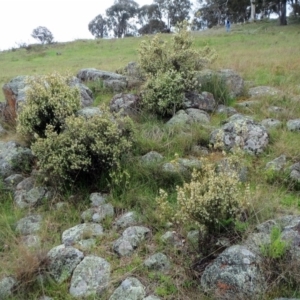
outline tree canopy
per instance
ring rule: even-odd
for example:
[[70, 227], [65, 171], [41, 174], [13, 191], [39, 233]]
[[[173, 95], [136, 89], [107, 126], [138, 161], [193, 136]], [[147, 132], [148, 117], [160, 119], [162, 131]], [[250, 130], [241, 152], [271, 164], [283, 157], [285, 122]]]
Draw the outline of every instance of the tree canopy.
[[49, 44], [53, 42], [54, 38], [54, 37], [50, 30], [45, 27], [41, 26], [40, 26], [36, 28], [35, 28], [32, 33], [31, 36], [36, 39], [40, 41], [43, 44], [47, 43]]
[[107, 19], [103, 18], [104, 17], [100, 14], [99, 14], [88, 24], [88, 28], [92, 35], [96, 37], [97, 38], [102, 38], [108, 35], [108, 24]]

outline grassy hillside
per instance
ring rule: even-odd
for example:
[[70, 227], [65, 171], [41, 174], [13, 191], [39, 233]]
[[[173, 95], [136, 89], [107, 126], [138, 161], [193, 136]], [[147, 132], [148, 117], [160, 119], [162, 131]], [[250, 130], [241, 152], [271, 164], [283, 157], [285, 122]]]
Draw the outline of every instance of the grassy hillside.
[[[150, 227], [153, 234], [150, 241], [142, 245], [132, 257], [117, 259], [110, 246], [117, 235], [106, 235], [97, 241], [96, 245], [89, 253], [105, 257], [112, 265], [112, 284], [115, 288], [128, 276], [137, 276], [147, 287], [148, 291], [156, 294], [163, 299], [180, 299], [185, 300], [208, 299], [199, 289], [197, 275], [190, 266], [198, 257], [197, 249], [191, 249], [185, 253], [167, 247], [158, 239], [167, 229], [159, 223], [156, 204], [154, 200], [160, 188], [166, 189], [170, 194], [171, 201], [175, 199], [175, 186], [182, 183], [183, 178], [177, 177], [167, 178], [154, 168], [144, 168], [139, 163], [138, 157], [152, 150], [159, 151], [167, 160], [190, 156], [193, 144], [208, 146], [209, 129], [201, 126], [194, 126], [188, 129], [164, 127], [162, 121], [145, 114], [138, 121], [137, 143], [134, 152], [134, 156], [122, 163], [122, 168], [130, 177], [113, 186], [110, 200], [116, 209], [117, 215], [129, 210], [137, 210], [143, 218], [143, 225]], [[247, 86], [267, 85], [279, 88], [283, 93], [277, 97], [267, 97], [260, 99], [259, 105], [243, 108], [235, 105], [247, 99], [247, 94], [236, 100], [234, 104], [239, 112], [253, 116], [257, 121], [274, 116], [268, 109], [271, 105], [280, 106], [287, 111], [280, 116], [280, 121], [285, 122], [290, 119], [300, 117], [300, 60], [299, 25], [279, 26], [273, 22], [259, 22], [245, 25], [233, 25], [231, 33], [226, 33], [225, 28], [217, 28], [202, 32], [194, 33], [196, 49], [209, 44], [219, 54], [211, 69], [230, 68], [238, 72], [247, 82]], [[81, 222], [80, 213], [88, 207], [88, 194], [99, 190], [97, 185], [87, 190], [82, 188], [64, 192], [50, 203], [45, 203], [36, 211], [44, 215], [44, 224], [41, 232], [42, 248], [32, 253], [22, 245], [14, 227], [15, 222], [27, 214], [15, 208], [11, 195], [2, 189], [0, 212], [0, 279], [3, 275], [14, 274], [23, 284], [15, 299], [35, 299], [44, 294], [57, 299], [71, 299], [68, 293], [68, 282], [61, 285], [50, 282], [44, 283], [36, 279], [46, 253], [53, 247], [59, 245], [62, 231]], [[94, 68], [111, 71], [124, 67], [129, 61], [137, 61], [138, 55], [137, 50], [141, 41], [150, 37], [103, 40], [80, 40], [68, 43], [32, 47], [28, 50], [24, 49], [0, 52], [0, 86], [18, 75], [44, 74], [55, 70], [63, 73], [68, 71], [75, 75], [82, 68]], [[266, 151], [260, 156], [245, 156], [242, 161], [248, 167], [249, 186], [251, 194], [251, 215], [245, 227], [237, 229], [239, 238], [243, 239], [258, 223], [281, 214], [298, 213], [300, 205], [299, 190], [286, 184], [284, 174], [274, 177], [263, 172], [266, 163], [285, 153], [290, 164], [300, 160], [299, 150], [300, 144], [299, 133], [290, 132], [283, 126], [270, 132], [270, 143]], [[166, 274], [148, 273], [142, 265], [144, 258], [158, 250], [162, 251], [172, 258], [173, 270]], [[272, 299], [278, 297], [300, 297], [300, 289], [284, 281], [284, 285], [273, 285], [265, 299]], [[95, 92], [96, 105], [111, 98], [112, 94], [101, 95], [101, 89]], [[219, 126], [226, 116], [212, 115], [211, 125]], [[221, 152], [212, 152], [207, 158], [213, 162], [223, 157]], [[54, 210], [55, 202], [69, 200], [62, 210]], [[13, 128], [3, 140], [18, 138]], [[107, 219], [103, 225], [105, 229], [110, 229], [113, 220]], [[184, 237], [191, 228], [176, 228]], [[112, 286], [103, 299], [108, 299], [113, 290]], [[162, 39], [170, 39], [170, 35], [162, 35]], [[4, 101], [4, 97], [1, 93], [0, 101]]]

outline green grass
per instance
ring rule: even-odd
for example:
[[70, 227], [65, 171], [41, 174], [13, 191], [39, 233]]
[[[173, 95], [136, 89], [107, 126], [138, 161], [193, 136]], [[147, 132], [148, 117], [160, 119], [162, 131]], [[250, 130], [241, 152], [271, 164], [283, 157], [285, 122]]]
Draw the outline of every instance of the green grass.
[[[166, 189], [170, 195], [170, 202], [175, 202], [175, 185], [182, 185], [186, 179], [179, 175], [167, 176], [160, 172], [161, 163], [172, 160], [178, 155], [185, 158], [196, 154], [191, 152], [194, 145], [208, 146], [210, 129], [196, 125], [186, 127], [168, 128], [163, 120], [148, 114], [144, 114], [135, 119], [137, 127], [133, 154], [127, 155], [122, 164], [122, 171], [131, 177], [124, 176], [119, 183], [111, 185], [110, 201], [116, 209], [117, 215], [124, 211], [135, 210], [141, 215], [144, 225], [152, 229], [153, 237], [141, 246], [132, 257], [117, 259], [111, 248], [111, 244], [120, 234], [115, 231], [108, 231], [87, 254], [98, 255], [107, 259], [112, 265], [112, 273], [111, 286], [102, 299], [108, 299], [112, 292], [126, 276], [137, 276], [147, 285], [149, 293], [155, 293], [163, 299], [210, 299], [201, 293], [198, 283], [190, 269], [191, 264], [198, 256], [197, 250], [189, 249], [185, 252], [177, 251], [162, 244], [158, 239], [167, 229], [159, 222], [155, 199], [160, 188]], [[300, 96], [299, 24], [280, 27], [275, 22], [269, 21], [243, 25], [233, 25], [229, 35], [223, 28], [194, 33], [196, 49], [208, 45], [214, 48], [218, 54], [218, 59], [211, 67], [212, 69], [229, 68], [238, 71], [246, 81], [251, 81], [253, 85], [268, 85], [276, 87], [282, 91], [281, 95], [270, 97], [261, 97], [259, 105], [243, 108], [235, 105], [248, 98], [245, 95], [229, 103], [240, 112], [252, 116], [258, 121], [267, 118], [276, 118], [284, 123], [290, 119], [300, 117]], [[40, 262], [35, 259], [61, 243], [61, 235], [64, 230], [80, 223], [80, 215], [88, 206], [88, 193], [98, 191], [103, 184], [89, 188], [77, 187], [58, 196], [51, 202], [45, 203], [36, 210], [44, 216], [44, 224], [40, 234], [43, 247], [32, 252], [25, 250], [14, 230], [16, 222], [27, 213], [14, 208], [12, 195], [0, 187], [0, 253], [2, 260], [0, 264], [0, 278], [5, 274], [18, 274], [23, 277], [23, 287], [14, 299], [36, 299], [43, 294], [59, 299], [71, 299], [68, 293], [68, 282], [58, 285], [48, 279], [42, 284], [37, 279], [36, 269]], [[78, 40], [73, 42], [34, 47], [29, 51], [22, 49], [0, 52], [0, 85], [19, 75], [45, 74], [55, 70], [63, 73], [68, 71], [75, 75], [82, 68], [95, 68], [110, 71], [114, 71], [123, 67], [131, 61], [137, 61], [139, 42], [152, 37], [101, 40]], [[243, 235], [247, 235], [258, 223], [274, 217], [279, 214], [298, 213], [300, 204], [299, 191], [286, 184], [283, 174], [270, 178], [264, 175], [265, 164], [284, 153], [289, 164], [299, 161], [300, 133], [290, 132], [283, 125], [280, 129], [270, 130], [270, 143], [264, 154], [257, 156], [245, 156], [241, 164], [247, 164], [251, 198], [251, 212], [246, 224], [238, 224], [238, 230]], [[163, 251], [172, 259], [173, 267], [168, 274], [152, 273], [142, 266], [143, 259], [158, 250]], [[113, 95], [110, 91], [105, 90], [101, 82], [88, 84], [94, 94], [95, 100], [94, 105], [108, 104]], [[150, 151], [157, 151], [164, 156], [164, 162], [142, 167], [139, 158]], [[284, 285], [281, 290], [274, 287], [266, 299], [271, 299], [282, 296], [291, 297], [297, 294], [295, 287]], [[211, 115], [211, 126], [218, 126], [225, 120], [225, 115]], [[217, 161], [224, 156], [219, 152], [213, 152], [207, 158], [212, 161]], [[268, 111], [269, 106], [281, 106], [285, 111], [278, 113]], [[55, 210], [55, 203], [62, 200], [67, 201], [66, 206], [60, 210]], [[16, 265], [20, 256], [28, 258], [29, 265]], [[185, 237], [187, 228], [174, 226]], [[112, 220], [108, 219], [103, 223], [106, 229], [110, 228]], [[2, 139], [19, 138], [12, 130], [11, 135]], [[162, 35], [162, 39], [170, 39], [172, 35]], [[227, 99], [220, 88], [220, 98]], [[4, 96], [0, 94], [0, 101], [4, 101]], [[69, 195], [76, 195], [70, 201]], [[59, 51], [63, 55], [55, 55]]]

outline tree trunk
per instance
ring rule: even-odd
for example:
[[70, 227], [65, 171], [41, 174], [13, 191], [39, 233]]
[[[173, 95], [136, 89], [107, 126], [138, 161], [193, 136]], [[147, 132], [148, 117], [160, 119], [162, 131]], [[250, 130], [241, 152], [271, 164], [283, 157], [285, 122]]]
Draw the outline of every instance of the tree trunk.
[[286, 25], [287, 25], [286, 12], [286, 10], [287, 0], [281, 0], [279, 4], [279, 16], [280, 24], [281, 26]]
[[250, 0], [251, 10], [251, 12], [250, 21], [254, 21], [255, 19], [255, 8], [256, 8], [254, 0]]

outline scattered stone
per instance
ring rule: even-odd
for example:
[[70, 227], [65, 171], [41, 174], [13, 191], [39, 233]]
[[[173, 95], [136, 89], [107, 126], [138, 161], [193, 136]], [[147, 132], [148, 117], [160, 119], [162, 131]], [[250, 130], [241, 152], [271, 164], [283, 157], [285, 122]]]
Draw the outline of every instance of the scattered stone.
[[152, 270], [163, 271], [161, 272], [168, 271], [170, 268], [170, 262], [168, 258], [165, 254], [161, 253], [156, 253], [144, 261], [144, 265], [150, 269]]
[[127, 277], [121, 284], [113, 293], [109, 299], [110, 300], [144, 300], [142, 299], [146, 296], [145, 288], [138, 279], [137, 279], [133, 277]]
[[249, 96], [253, 98], [254, 97], [272, 96], [274, 96], [280, 94], [280, 91], [277, 89], [273, 87], [265, 86], [256, 86], [258, 87], [254, 87], [250, 88], [248, 92]]
[[113, 245], [113, 249], [118, 255], [123, 256], [128, 256], [132, 255], [133, 251], [137, 248], [140, 243], [147, 238], [151, 231], [147, 228], [142, 226], [132, 226], [127, 228], [119, 239], [115, 241]]
[[162, 161], [163, 160], [163, 156], [159, 153], [155, 151], [151, 151], [149, 152], [143, 156], [141, 157], [141, 161], [145, 164], [149, 164], [158, 163]]
[[279, 171], [283, 170], [286, 164], [286, 156], [284, 155], [279, 156], [281, 157], [276, 158], [272, 161], [268, 162], [266, 165], [266, 169], [268, 170], [272, 169], [271, 170], [279, 172]]
[[260, 103], [259, 101], [249, 100], [247, 101], [245, 101], [237, 103], [236, 105], [239, 107], [247, 108], [250, 107], [257, 105], [261, 104]]
[[191, 150], [191, 153], [196, 156], [205, 156], [209, 154], [209, 152], [208, 148], [202, 146], [196, 145], [194, 145]]
[[126, 228], [130, 226], [131, 226], [135, 225], [138, 221], [139, 220], [138, 216], [136, 212], [127, 212], [121, 216], [115, 221], [113, 226], [117, 229]]
[[82, 251], [86, 251], [89, 250], [95, 246], [96, 246], [96, 240], [92, 238], [88, 239], [78, 241], [75, 245], [76, 247], [77, 248]]
[[23, 244], [29, 248], [39, 248], [41, 245], [41, 241], [39, 236], [30, 234], [30, 235], [23, 236], [21, 237], [22, 241]]
[[13, 174], [8, 177], [4, 179], [4, 182], [7, 187], [11, 189], [17, 188], [16, 187], [20, 182], [24, 180], [24, 177], [20, 174]]
[[73, 227], [64, 231], [62, 235], [62, 242], [67, 245], [71, 245], [81, 240], [83, 240], [103, 235], [103, 229], [101, 225], [100, 224], [90, 223], [83, 223], [85, 224], [80, 224]]
[[[42, 204], [42, 201], [50, 199], [52, 195], [52, 192], [50, 191], [45, 187], [34, 187], [28, 191], [24, 190], [17, 190], [14, 194], [14, 201], [17, 207], [22, 208], [22, 209], [35, 206]], [[19, 184], [17, 187], [18, 188]]]
[[177, 233], [174, 231], [168, 231], [163, 235], [161, 236], [161, 240], [165, 243], [170, 245], [171, 246], [178, 248], [183, 247], [184, 243], [184, 239]]
[[235, 98], [243, 95], [244, 91], [244, 81], [242, 77], [236, 72], [234, 70], [228, 69], [223, 69], [216, 73], [218, 74], [223, 81], [224, 81], [229, 93], [230, 98]]
[[210, 122], [210, 116], [203, 110], [198, 109], [194, 108], [189, 108], [185, 110], [185, 111], [189, 117], [189, 122], [187, 123], [193, 123], [206, 124]]
[[0, 280], [0, 300], [5, 300], [9, 298], [9, 297], [13, 295], [14, 288], [16, 287], [17, 283], [17, 282], [13, 277], [7, 276], [9, 277], [5, 277]]
[[34, 188], [35, 181], [33, 177], [28, 177], [26, 178], [19, 183], [17, 184], [16, 189], [17, 190], [22, 190], [29, 191], [33, 188]]
[[76, 267], [82, 260], [84, 257], [83, 253], [77, 249], [70, 246], [60, 245], [53, 248], [48, 252], [47, 256], [49, 260], [48, 269], [51, 275], [57, 283], [61, 283], [71, 277], [73, 271]]
[[294, 182], [299, 183], [300, 183], [300, 164], [299, 162], [294, 164], [289, 168], [290, 172], [290, 177]]
[[214, 130], [211, 134], [210, 139], [210, 143], [221, 149], [230, 150], [237, 146], [251, 154], [257, 154], [262, 153], [268, 144], [269, 138], [266, 128], [262, 126], [253, 121], [251, 118], [236, 114], [230, 117], [223, 126], [219, 129]]
[[114, 215], [114, 210], [113, 206], [109, 203], [107, 204], [103, 204], [97, 207], [93, 207], [89, 209], [88, 209], [81, 214], [81, 217], [84, 222], [90, 222], [99, 223], [103, 220], [108, 217], [113, 217]]
[[87, 297], [93, 295], [101, 295], [108, 285], [110, 278], [110, 264], [104, 259], [100, 257], [94, 256], [86, 256], [78, 265], [74, 271], [72, 278], [69, 293], [74, 297]]
[[266, 119], [265, 119], [261, 121], [261, 123], [264, 127], [268, 129], [271, 128], [280, 128], [282, 126], [282, 122], [278, 120], [270, 118]]
[[107, 196], [108, 196], [107, 194], [97, 193], [92, 193], [91, 195], [90, 193], [90, 198], [91, 206], [93, 207], [97, 207], [101, 205], [106, 203]]
[[16, 227], [16, 231], [22, 235], [28, 235], [33, 234], [39, 231], [41, 227], [42, 217], [41, 215], [35, 214], [23, 218], [18, 221]]
[[216, 113], [221, 114], [226, 114], [227, 116], [231, 116], [237, 113], [237, 110], [235, 108], [223, 105], [218, 105], [216, 112]]
[[290, 131], [300, 131], [300, 119], [295, 119], [293, 120], [289, 120], [286, 125], [287, 125], [287, 129]]
[[254, 299], [257, 297], [262, 295], [266, 288], [266, 281], [259, 267], [260, 258], [254, 253], [250, 251], [244, 246], [237, 245], [229, 247], [220, 255], [215, 259], [213, 263], [206, 268], [201, 278], [201, 285], [205, 292], [211, 292], [216, 297], [222, 296], [222, 299]]
[[138, 110], [138, 105], [140, 100], [139, 96], [134, 94], [130, 94], [120, 93], [121, 94], [117, 94], [111, 99], [110, 104], [110, 111], [113, 112], [117, 112], [115, 113], [121, 112], [123, 116], [124, 115], [132, 116], [137, 114]]
[[29, 172], [33, 161], [34, 157], [30, 149], [21, 146], [14, 141], [4, 142], [0, 142], [0, 176], [5, 178], [17, 172]]
[[208, 112], [212, 112], [214, 111], [216, 106], [216, 102], [212, 93], [206, 92], [199, 93], [195, 92], [185, 92], [184, 109], [191, 108], [197, 109]]

